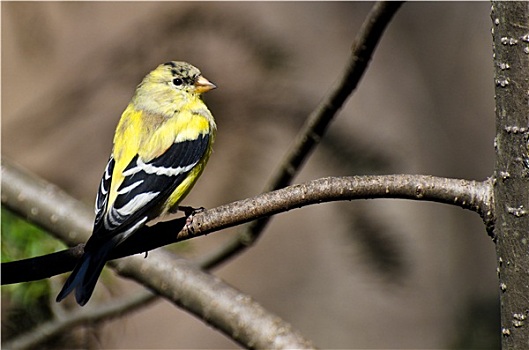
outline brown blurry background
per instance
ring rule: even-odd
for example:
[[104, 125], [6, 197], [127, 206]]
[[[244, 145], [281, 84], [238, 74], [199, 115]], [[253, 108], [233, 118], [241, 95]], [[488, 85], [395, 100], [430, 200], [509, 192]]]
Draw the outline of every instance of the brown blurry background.
[[[92, 206], [97, 186], [110, 152], [114, 128], [136, 85], [147, 72], [167, 60], [185, 60], [195, 65], [219, 87], [205, 97], [219, 124], [215, 151], [204, 174], [184, 204], [209, 208], [260, 193], [303, 121], [338, 78], [347, 59], [353, 39], [372, 3], [342, 2], [311, 3], [175, 2], [108, 3], [100, 2], [2, 2], [2, 156], [15, 161]], [[477, 215], [445, 205], [395, 200], [378, 200], [317, 205], [277, 216], [258, 243], [242, 255], [214, 272], [284, 319], [322, 348], [456, 348], [473, 336], [492, 346], [498, 331], [494, 247]], [[357, 92], [343, 109], [295, 182], [333, 175], [417, 173], [482, 180], [492, 174], [494, 123], [490, 3], [411, 3], [405, 4], [391, 23]], [[236, 345], [189, 314], [162, 300], [128, 317], [105, 323], [100, 346], [107, 348], [230, 348]], [[213, 251], [237, 231], [228, 229], [187, 243], [185, 253], [191, 257]], [[117, 295], [141, 288], [130, 281], [114, 286]]]

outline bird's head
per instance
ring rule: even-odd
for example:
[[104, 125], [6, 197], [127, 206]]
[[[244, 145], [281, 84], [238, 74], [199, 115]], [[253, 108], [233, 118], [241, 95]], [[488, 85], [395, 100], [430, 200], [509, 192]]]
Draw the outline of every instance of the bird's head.
[[186, 103], [195, 98], [200, 98], [201, 94], [217, 87], [201, 75], [200, 70], [189, 63], [176, 61], [171, 61], [160, 65], [146, 76], [136, 89], [135, 102], [139, 107], [143, 107], [150, 110], [163, 110], [170, 105], [174, 108], [178, 109], [178, 105]]
[[217, 87], [201, 75], [201, 73], [199, 69], [186, 62], [170, 61], [157, 67], [151, 74], [154, 78], [163, 83], [168, 84], [172, 87], [178, 90], [184, 90], [188, 92], [201, 94]]

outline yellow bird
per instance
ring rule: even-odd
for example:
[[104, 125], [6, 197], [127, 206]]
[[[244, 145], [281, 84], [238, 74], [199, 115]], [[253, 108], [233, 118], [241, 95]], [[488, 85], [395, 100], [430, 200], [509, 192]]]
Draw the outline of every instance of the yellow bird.
[[185, 62], [172, 61], [160, 65], [146, 76], [137, 87], [134, 95], [122, 115], [115, 133], [113, 150], [100, 183], [95, 205], [96, 216], [92, 235], [86, 244], [82, 258], [65, 283], [56, 300], [60, 301], [75, 289], [75, 297], [78, 304], [82, 306], [88, 302], [101, 272], [113, 249], [150, 221], [177, 209], [179, 203], [189, 192], [203, 171], [210, 156], [216, 131], [215, 120], [202, 99], [201, 94], [217, 87], [203, 77], [197, 68]]

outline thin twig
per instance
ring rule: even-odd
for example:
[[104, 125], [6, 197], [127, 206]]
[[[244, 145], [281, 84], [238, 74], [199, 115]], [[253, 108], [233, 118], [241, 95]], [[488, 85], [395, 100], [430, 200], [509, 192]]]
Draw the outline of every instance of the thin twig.
[[103, 320], [108, 320], [119, 317], [125, 313], [129, 313], [150, 304], [159, 297], [148, 290], [141, 290], [135, 294], [121, 298], [115, 299], [107, 303], [93, 307], [87, 307], [80, 310], [78, 309], [72, 310], [67, 314], [60, 317], [41, 324], [37, 328], [33, 329], [26, 333], [21, 334], [14, 338], [2, 344], [2, 347], [6, 349], [16, 349], [20, 350], [27, 349], [36, 349], [41, 344], [75, 326], [91, 322], [97, 322]]
[[[390, 21], [403, 2], [377, 2], [373, 7], [364, 22], [353, 43], [350, 57], [338, 83], [309, 116], [269, 183], [263, 192], [266, 192], [282, 188], [290, 184], [314, 149], [318, 145], [329, 125], [357, 86], [366, 70], [375, 49]], [[270, 220], [270, 216], [254, 221], [243, 229], [236, 237], [218, 250], [202, 260], [202, 266], [206, 268], [212, 268], [239, 253], [255, 242]]]

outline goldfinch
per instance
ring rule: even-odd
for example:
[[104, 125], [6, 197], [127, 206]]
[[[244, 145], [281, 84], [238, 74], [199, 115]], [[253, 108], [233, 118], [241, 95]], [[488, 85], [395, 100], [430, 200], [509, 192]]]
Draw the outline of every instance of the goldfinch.
[[117, 126], [113, 142], [113, 149], [99, 186], [95, 204], [95, 220], [92, 235], [85, 245], [84, 254], [56, 298], [58, 303], [75, 289], [75, 297], [78, 304], [84, 306], [90, 299], [101, 271], [113, 249], [149, 222], [177, 209], [179, 203], [189, 192], [202, 172], [210, 156], [216, 130], [214, 118], [202, 99], [201, 94], [217, 87], [203, 77], [197, 68], [187, 63], [172, 61], [160, 65], [148, 74], [137, 87]]

